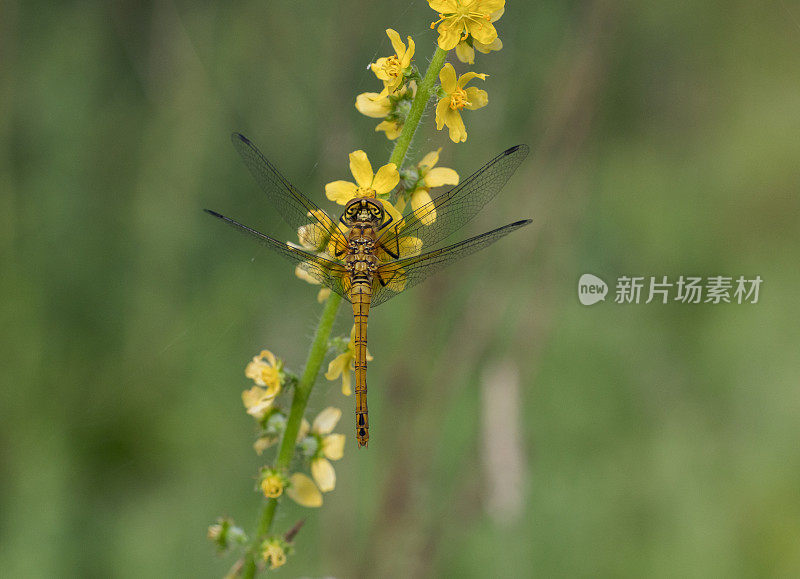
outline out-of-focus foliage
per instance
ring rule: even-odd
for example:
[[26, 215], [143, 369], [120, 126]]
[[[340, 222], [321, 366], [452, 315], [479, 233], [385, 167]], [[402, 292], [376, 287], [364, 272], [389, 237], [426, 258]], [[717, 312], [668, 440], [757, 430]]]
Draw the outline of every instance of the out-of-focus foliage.
[[[523, 217], [536, 224], [374, 311], [370, 326], [371, 445], [358, 453], [350, 439], [337, 469], [338, 485], [296, 538], [307, 544], [282, 572], [290, 576], [791, 576], [800, 574], [800, 482], [797, 295], [800, 230], [800, 9], [790, 2], [509, 2], [499, 28], [504, 50], [476, 57], [491, 102], [470, 121], [470, 141], [455, 148], [427, 117], [410, 161], [443, 144], [442, 163], [464, 175], [509, 145], [526, 141], [535, 152], [503, 194], [464, 230], [464, 237]], [[224, 573], [230, 561], [215, 559], [205, 529], [224, 508], [245, 528], [256, 518], [258, 457], [252, 450], [252, 420], [241, 410], [245, 363], [266, 347], [299, 371], [318, 311], [314, 288], [294, 278], [291, 266], [212, 221], [200, 208], [212, 207], [276, 236], [294, 235], [271, 210], [229, 145], [229, 132], [244, 131], [303, 190], [324, 205], [322, 184], [347, 175], [347, 153], [360, 147], [379, 163], [391, 146], [353, 106], [355, 94], [376, 88], [367, 64], [388, 49], [385, 27], [415, 38], [420, 63], [431, 54], [436, 36], [426, 2], [4, 2], [0, 24], [0, 569], [9, 576], [215, 577]], [[579, 305], [576, 281], [586, 270], [612, 281], [617, 275], [761, 275], [765, 283], [757, 305]], [[519, 476], [519, 499], [499, 518], [481, 453], [494, 428], [481, 395], [483, 371], [504, 361], [518, 372], [520, 435], [509, 452]], [[349, 405], [336, 383], [320, 380], [310, 410]], [[302, 514], [299, 507], [281, 512], [278, 523], [287, 529]]]

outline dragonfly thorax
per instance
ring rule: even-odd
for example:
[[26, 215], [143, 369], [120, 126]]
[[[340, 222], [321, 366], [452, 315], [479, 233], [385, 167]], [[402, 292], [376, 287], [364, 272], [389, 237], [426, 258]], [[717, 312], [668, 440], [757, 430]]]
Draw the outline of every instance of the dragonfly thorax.
[[378, 199], [364, 198], [355, 198], [346, 205], [342, 218], [346, 222], [348, 226], [352, 226], [356, 223], [371, 223], [377, 225], [383, 222], [385, 213], [382, 203]]

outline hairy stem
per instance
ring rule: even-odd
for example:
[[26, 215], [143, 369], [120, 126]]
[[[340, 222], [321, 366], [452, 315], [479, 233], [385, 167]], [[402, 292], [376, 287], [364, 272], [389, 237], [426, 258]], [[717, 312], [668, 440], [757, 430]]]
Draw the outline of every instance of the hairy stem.
[[[303, 374], [295, 388], [289, 415], [275, 464], [276, 469], [286, 471], [290, 466], [295, 450], [296, 440], [309, 398], [327, 352], [331, 331], [342, 300], [340, 295], [332, 293], [328, 299], [321, 315], [309, 352]], [[396, 141], [389, 162], [401, 167], [427, 104], [430, 100], [432, 91], [445, 60], [447, 52], [437, 47], [427, 70], [419, 85], [401, 134]], [[257, 570], [256, 559], [259, 546], [269, 532], [279, 500], [273, 498], [266, 501], [260, 516], [256, 533], [246, 552], [242, 577], [253, 578]]]

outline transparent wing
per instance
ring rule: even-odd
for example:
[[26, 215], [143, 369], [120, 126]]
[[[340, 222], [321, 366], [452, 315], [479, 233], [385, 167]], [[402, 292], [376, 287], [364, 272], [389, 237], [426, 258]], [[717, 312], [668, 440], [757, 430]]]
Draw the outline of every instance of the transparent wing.
[[283, 219], [293, 228], [299, 231], [303, 246], [317, 250], [323, 250], [333, 236], [336, 248], [346, 246], [347, 242], [335, 221], [295, 187], [271, 164], [252, 142], [239, 133], [233, 133], [231, 137], [232, 143], [251, 173]]
[[419, 208], [395, 224], [391, 224], [379, 235], [379, 244], [391, 257], [402, 259], [403, 238], [416, 238], [422, 241], [422, 248], [431, 248], [465, 224], [477, 214], [483, 206], [496, 196], [528, 154], [529, 148], [525, 145], [518, 145], [503, 152], [451, 190]]
[[273, 250], [297, 264], [312, 277], [328, 288], [349, 300], [348, 293], [346, 289], [349, 280], [345, 267], [341, 264], [327, 259], [275, 239], [250, 228], [236, 221], [206, 208], [206, 212], [228, 224], [237, 230], [254, 238], [263, 245]]
[[488, 246], [508, 234], [530, 223], [532, 220], [523, 220], [502, 227], [453, 245], [417, 256], [386, 263], [380, 266], [377, 271], [373, 287], [372, 307], [379, 305], [399, 293], [423, 281], [433, 274], [461, 258], [476, 252]]

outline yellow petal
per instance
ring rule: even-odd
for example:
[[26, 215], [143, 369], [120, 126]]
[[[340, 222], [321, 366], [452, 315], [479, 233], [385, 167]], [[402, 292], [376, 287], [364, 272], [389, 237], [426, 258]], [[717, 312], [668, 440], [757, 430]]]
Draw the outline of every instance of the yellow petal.
[[501, 18], [503, 16], [504, 12], [504, 7], [492, 12], [492, 13], [490, 18], [491, 22], [495, 22]]
[[345, 205], [349, 201], [355, 197], [357, 187], [354, 183], [347, 181], [339, 180], [326, 184], [325, 189], [326, 197], [330, 200], [335, 202], [341, 205]]
[[260, 358], [265, 359], [268, 364], [273, 367], [277, 366], [277, 360], [275, 356], [271, 351], [267, 350], [262, 350], [259, 355]]
[[503, 44], [499, 36], [495, 41], [490, 44], [486, 45], [476, 41], [473, 42], [475, 49], [485, 54], [493, 51], [497, 51], [502, 50]]
[[465, 41], [460, 41], [455, 48], [457, 57], [461, 62], [466, 63], [471, 65], [474, 64], [475, 50]]
[[312, 431], [318, 434], [325, 435], [330, 433], [335, 427], [341, 417], [342, 412], [339, 408], [333, 407], [327, 407], [315, 417], [312, 427]]
[[485, 90], [479, 89], [476, 87], [466, 87], [467, 99], [470, 104], [465, 107], [469, 110], [475, 110], [487, 105], [488, 103], [488, 94]]
[[301, 473], [296, 473], [290, 476], [291, 486], [286, 490], [286, 494], [293, 500], [302, 506], [307, 507], [320, 507], [322, 504], [322, 495], [309, 477]]
[[360, 113], [372, 118], [382, 118], [388, 115], [392, 109], [391, 101], [387, 98], [379, 93], [368, 92], [357, 95], [355, 106]]
[[[411, 236], [407, 236], [399, 238], [399, 250], [401, 258], [412, 257], [420, 254], [423, 244], [419, 238]], [[435, 211], [433, 211], [434, 219], [435, 217]]]
[[424, 179], [426, 186], [430, 188], [448, 185], [457, 185], [459, 182], [459, 176], [455, 170], [443, 167], [436, 167], [426, 173]]
[[475, 78], [480, 78], [478, 79], [484, 80], [488, 75], [484, 73], [468, 72], [460, 76], [457, 83], [458, 87], [462, 88], [471, 80]]
[[[391, 78], [386, 74], [385, 69], [385, 64], [388, 59], [385, 57], [381, 57], [374, 63], [370, 64], [370, 68], [379, 80], [385, 81]], [[381, 92], [381, 97], [386, 95]]]
[[348, 351], [337, 356], [329, 363], [328, 370], [325, 375], [326, 379], [331, 380], [337, 379], [345, 370], [349, 371], [349, 365], [352, 360], [353, 354]]
[[435, 11], [441, 13], [451, 13], [456, 11], [458, 7], [458, 4], [456, 0], [428, 0], [429, 6]]
[[437, 104], [435, 113], [435, 117], [437, 130], [441, 130], [445, 124], [445, 119], [448, 113], [449, 109], [449, 103], [450, 99], [447, 97], [440, 100]]
[[[271, 543], [265, 546], [261, 555], [262, 559], [270, 563], [270, 569], [274, 570], [274, 569], [278, 568], [286, 563], [286, 555], [283, 549], [279, 544]], [[238, 572], [231, 572], [231, 575], [226, 575], [226, 579], [229, 577], [238, 576]]]
[[317, 251], [323, 244], [327, 237], [325, 229], [318, 224], [307, 224], [299, 227], [297, 232], [300, 245], [305, 249], [311, 251]]
[[497, 12], [501, 13], [492, 21], [495, 21], [501, 17], [504, 9], [505, 0], [481, 0], [478, 10], [485, 13], [490, 13], [493, 18]]
[[481, 19], [477, 21], [470, 19], [465, 21], [466, 26], [469, 33], [475, 40], [484, 44], [491, 44], [497, 37], [497, 32], [494, 26], [488, 21]]
[[441, 85], [444, 91], [449, 94], [453, 92], [456, 88], [456, 76], [454, 68], [451, 63], [446, 63], [440, 71], [439, 76]]
[[467, 137], [466, 129], [460, 114], [459, 112], [448, 108], [448, 111], [445, 116], [444, 121], [449, 129], [449, 138], [455, 143], [466, 141]]
[[352, 393], [351, 382], [351, 377], [349, 368], [342, 373], [342, 394], [349, 397]]
[[266, 436], [258, 438], [254, 443], [253, 447], [257, 454], [260, 455], [264, 452], [263, 451], [272, 446], [278, 442], [278, 437], [270, 436]]
[[396, 139], [401, 133], [402, 129], [402, 125], [401, 125], [395, 121], [388, 121], [384, 120], [375, 127], [376, 132], [384, 131], [387, 139], [392, 140]]
[[406, 46], [402, 41], [399, 34], [395, 30], [391, 29], [386, 29], [386, 33], [390, 40], [392, 45], [395, 52], [398, 57], [402, 57], [406, 50]]
[[412, 38], [409, 35], [407, 38], [408, 44], [408, 48], [403, 56], [401, 60], [401, 66], [403, 69], [407, 68], [410, 64], [412, 59], [415, 52], [415, 44]]
[[311, 461], [311, 470], [312, 476], [316, 484], [323, 493], [334, 490], [336, 481], [336, 477], [334, 468], [326, 458], [316, 458]]
[[323, 439], [322, 447], [322, 451], [326, 458], [330, 460], [340, 460], [343, 456], [343, 451], [346, 439], [345, 434], [331, 434]]
[[247, 414], [252, 416], [258, 420], [261, 420], [266, 414], [269, 409], [272, 405], [273, 399], [269, 398], [270, 399], [263, 399], [256, 404], [252, 406], [247, 409]]
[[424, 156], [422, 160], [418, 163], [418, 167], [422, 170], [431, 169], [438, 163], [439, 155], [441, 148], [430, 152]]
[[437, 40], [437, 43], [440, 48], [444, 50], [451, 50], [457, 45], [461, 37], [462, 26], [453, 26], [448, 22], [444, 22], [438, 27], [439, 36]]
[[295, 274], [298, 278], [311, 284], [320, 285], [321, 282], [312, 276], [308, 273], [307, 269], [310, 265], [309, 262], [301, 262], [295, 269]]
[[411, 198], [411, 206], [414, 213], [424, 225], [429, 225], [435, 222], [436, 218], [436, 211], [433, 205], [426, 207], [421, 211], [419, 209], [432, 201], [430, 194], [426, 189], [422, 188], [414, 191]]
[[402, 83], [402, 78], [388, 78], [387, 76], [387, 80], [383, 80], [384, 87], [379, 96], [380, 99], [384, 99], [388, 101], [388, 96], [394, 93], [395, 89]]
[[298, 443], [308, 436], [311, 428], [309, 422], [305, 418], [301, 418], [301, 423], [296, 440]]
[[246, 377], [256, 381], [257, 383], [261, 380], [262, 366], [265, 364], [256, 355], [252, 360], [246, 367], [245, 372]]
[[380, 168], [374, 177], [371, 186], [375, 191], [377, 195], [385, 194], [391, 192], [398, 183], [400, 178], [396, 165], [393, 163], [388, 163]]
[[274, 474], [265, 477], [260, 484], [262, 490], [265, 496], [269, 498], [277, 498], [283, 493], [284, 487], [284, 480], [279, 476]]
[[361, 150], [358, 150], [353, 152], [349, 155], [351, 172], [358, 186], [365, 188], [371, 187], [374, 174], [370, 163], [365, 152]]
[[332, 292], [329, 288], [321, 288], [318, 293], [317, 295], [317, 299], [318, 303], [324, 303], [330, 296]]
[[248, 410], [253, 407], [261, 403], [264, 398], [265, 398], [266, 390], [258, 386], [253, 386], [253, 387], [242, 392], [242, 400], [244, 405]]

